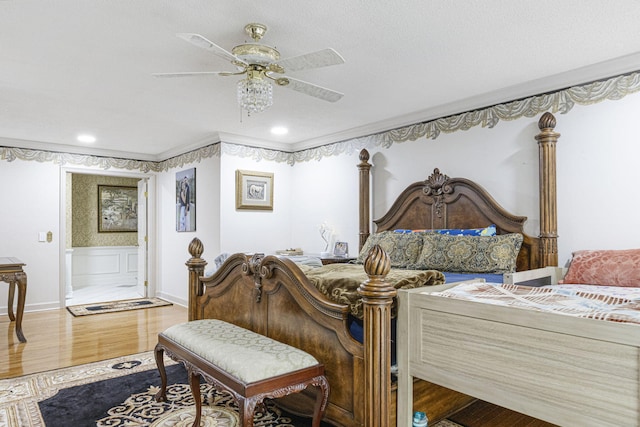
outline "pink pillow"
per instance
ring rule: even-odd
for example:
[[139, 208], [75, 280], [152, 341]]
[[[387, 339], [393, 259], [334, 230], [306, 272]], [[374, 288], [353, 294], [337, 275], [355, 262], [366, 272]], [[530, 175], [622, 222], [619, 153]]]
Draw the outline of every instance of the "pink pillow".
[[628, 250], [583, 250], [574, 252], [569, 268], [567, 273], [562, 281], [563, 284], [584, 284], [629, 287], [640, 287], [640, 249], [630, 249]]

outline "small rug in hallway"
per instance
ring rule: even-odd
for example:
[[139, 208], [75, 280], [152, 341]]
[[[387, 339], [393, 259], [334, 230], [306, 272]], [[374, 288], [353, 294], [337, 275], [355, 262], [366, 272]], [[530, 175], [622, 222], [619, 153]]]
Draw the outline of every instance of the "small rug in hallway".
[[153, 298], [145, 298], [114, 301], [110, 302], [85, 304], [68, 306], [67, 309], [73, 316], [81, 316], [97, 314], [123, 311], [173, 305], [169, 302], [155, 297]]
[[[160, 382], [152, 351], [129, 356], [10, 379], [0, 380], [0, 425], [10, 427], [33, 427], [138, 426], [173, 427], [190, 426], [193, 421], [194, 408], [185, 370], [182, 365], [165, 358], [169, 385], [167, 392], [169, 402], [159, 403], [153, 399]], [[207, 406], [203, 406], [203, 426], [234, 427], [238, 425], [237, 406], [229, 394], [216, 392], [207, 384], [201, 384], [201, 393]], [[267, 402], [266, 411], [256, 412], [255, 425], [266, 427], [310, 427], [310, 420], [289, 415]], [[463, 427], [444, 420], [433, 427]]]

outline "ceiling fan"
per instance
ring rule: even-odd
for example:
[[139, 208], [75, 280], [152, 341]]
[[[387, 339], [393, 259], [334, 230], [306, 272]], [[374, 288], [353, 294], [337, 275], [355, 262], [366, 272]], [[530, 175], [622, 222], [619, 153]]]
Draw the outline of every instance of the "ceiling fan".
[[245, 26], [245, 31], [255, 42], [236, 45], [230, 52], [210, 41], [201, 35], [192, 33], [178, 33], [177, 36], [196, 46], [209, 51], [214, 54], [229, 61], [237, 67], [238, 71], [209, 71], [195, 72], [153, 73], [157, 77], [182, 77], [216, 75], [223, 76], [246, 75], [244, 79], [237, 82], [237, 96], [239, 105], [248, 112], [261, 112], [273, 105], [271, 80], [279, 86], [291, 89], [330, 102], [336, 102], [342, 98], [342, 93], [284, 75], [285, 72], [289, 72], [335, 65], [344, 63], [342, 56], [334, 50], [329, 48], [310, 53], [284, 59], [280, 59], [280, 54], [275, 48], [259, 43], [267, 30], [265, 25], [257, 23], [250, 23]]

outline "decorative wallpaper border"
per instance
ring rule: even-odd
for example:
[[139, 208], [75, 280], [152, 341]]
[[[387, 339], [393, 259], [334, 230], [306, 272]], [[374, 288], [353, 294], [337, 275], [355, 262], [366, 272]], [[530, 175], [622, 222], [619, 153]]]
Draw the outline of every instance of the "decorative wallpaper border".
[[257, 161], [266, 160], [293, 165], [298, 162], [304, 162], [342, 154], [349, 154], [366, 147], [380, 147], [387, 148], [394, 144], [423, 138], [435, 139], [442, 133], [450, 133], [478, 126], [492, 128], [501, 120], [513, 120], [525, 117], [534, 117], [546, 111], [564, 114], [571, 110], [576, 104], [588, 105], [610, 100], [619, 100], [626, 96], [640, 91], [640, 71], [586, 84], [472, 111], [406, 126], [401, 128], [294, 152], [288, 152], [219, 142], [158, 162], [115, 158], [8, 147], [0, 147], [0, 160], [14, 161], [15, 159], [89, 166], [98, 166], [104, 169], [114, 168], [147, 172], [161, 172], [223, 154], [247, 158], [251, 158]]

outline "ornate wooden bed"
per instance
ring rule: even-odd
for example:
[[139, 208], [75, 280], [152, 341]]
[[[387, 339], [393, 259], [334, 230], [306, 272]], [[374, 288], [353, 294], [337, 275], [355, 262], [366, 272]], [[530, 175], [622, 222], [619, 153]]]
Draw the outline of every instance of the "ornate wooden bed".
[[[331, 302], [314, 287], [294, 262], [284, 257], [240, 254], [233, 254], [211, 277], [204, 277], [205, 260], [201, 257], [204, 250], [202, 242], [196, 238], [189, 245], [190, 258], [186, 263], [189, 270], [189, 320], [213, 318], [227, 321], [299, 348], [313, 355], [324, 364], [331, 389], [330, 399], [324, 421], [341, 426], [380, 426], [395, 425], [396, 401], [390, 373], [390, 332], [391, 306], [396, 290], [384, 281], [389, 269], [389, 260], [384, 251], [374, 250], [363, 264], [369, 279], [360, 288], [364, 309], [364, 343], [357, 342], [349, 333], [349, 311], [347, 306]], [[517, 270], [525, 270], [557, 264], [555, 188], [555, 147], [559, 134], [554, 132], [555, 118], [546, 112], [539, 121], [540, 132], [537, 137], [540, 155], [540, 237], [531, 237], [524, 232], [525, 217], [509, 214], [478, 184], [463, 178], [449, 178], [437, 169], [424, 181], [413, 183], [402, 192], [386, 215], [376, 221], [376, 232], [401, 228], [413, 229], [436, 228], [470, 228], [495, 224], [499, 234], [520, 233], [525, 237], [517, 261]], [[434, 422], [469, 404], [473, 398], [421, 380], [414, 385], [414, 407], [427, 412]], [[360, 247], [369, 236], [369, 176], [371, 167], [368, 151], [360, 152]], [[310, 414], [314, 396], [300, 393], [278, 402], [282, 407], [294, 413]]]

